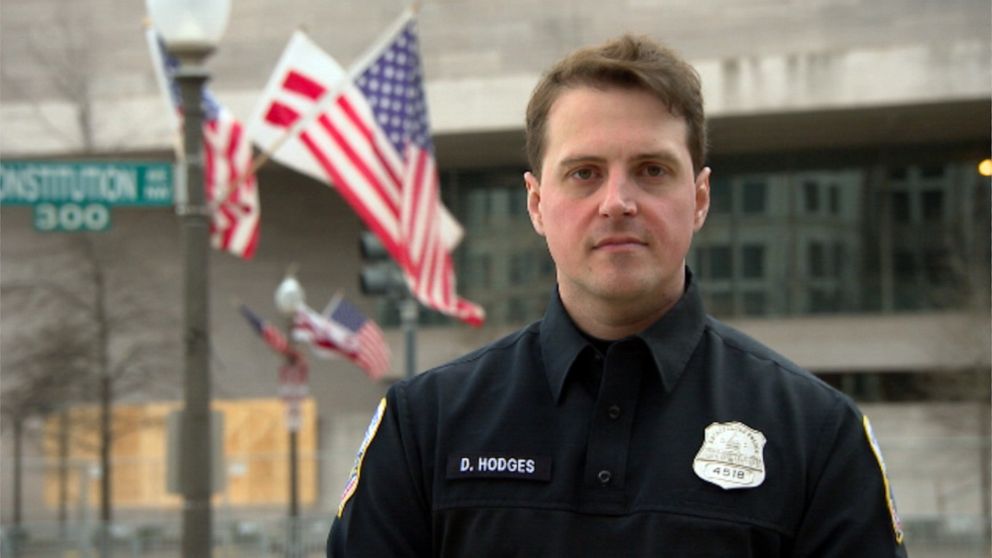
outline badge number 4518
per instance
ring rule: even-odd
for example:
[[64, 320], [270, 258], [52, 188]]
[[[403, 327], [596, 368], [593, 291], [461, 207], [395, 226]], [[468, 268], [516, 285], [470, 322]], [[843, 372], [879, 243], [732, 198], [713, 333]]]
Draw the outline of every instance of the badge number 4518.
[[745, 484], [749, 483], [753, 481], [753, 472], [746, 469], [724, 465], [711, 465], [706, 466], [706, 476], [712, 479], [719, 478], [738, 483]]

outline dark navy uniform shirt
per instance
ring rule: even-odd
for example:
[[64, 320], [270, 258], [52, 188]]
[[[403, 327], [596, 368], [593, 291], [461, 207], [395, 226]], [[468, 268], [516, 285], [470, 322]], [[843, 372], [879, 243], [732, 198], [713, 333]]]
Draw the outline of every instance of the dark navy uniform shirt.
[[460, 359], [390, 388], [366, 435], [328, 541], [328, 557], [522, 556], [535, 557], [813, 557], [874, 558], [906, 555], [881, 458], [866, 421], [850, 399], [762, 345], [704, 314], [698, 291], [690, 277], [685, 295], [666, 315], [642, 333], [607, 344], [588, 339], [573, 324], [556, 293], [543, 320]]

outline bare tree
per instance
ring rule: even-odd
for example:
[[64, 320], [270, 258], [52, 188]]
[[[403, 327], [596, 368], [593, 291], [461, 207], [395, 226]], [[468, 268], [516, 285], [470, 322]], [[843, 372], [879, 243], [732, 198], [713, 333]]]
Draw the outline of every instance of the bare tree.
[[[74, 423], [77, 435], [97, 432], [101, 477], [100, 495], [101, 549], [107, 550], [106, 529], [112, 520], [112, 443], [119, 432], [113, 432], [112, 412], [114, 399], [152, 389], [157, 378], [164, 380], [172, 357], [178, 350], [178, 340], [159, 334], [163, 330], [176, 330], [174, 313], [155, 307], [155, 298], [139, 286], [131, 289], [115, 288], [118, 283], [133, 284], [132, 277], [152, 275], [137, 269], [136, 264], [111, 257], [114, 247], [112, 238], [98, 242], [87, 234], [69, 237], [62, 253], [23, 254], [17, 260], [19, 272], [9, 272], [0, 285], [4, 311], [3, 354], [4, 382], [2, 392], [5, 423], [13, 426], [16, 448], [25, 418], [61, 411], [74, 404], [97, 403], [100, 409], [98, 424]], [[15, 522], [20, 520], [20, 500], [15, 500]], [[59, 277], [72, 277], [71, 283], [57, 281]], [[154, 280], [146, 280], [146, 287], [154, 289]]]

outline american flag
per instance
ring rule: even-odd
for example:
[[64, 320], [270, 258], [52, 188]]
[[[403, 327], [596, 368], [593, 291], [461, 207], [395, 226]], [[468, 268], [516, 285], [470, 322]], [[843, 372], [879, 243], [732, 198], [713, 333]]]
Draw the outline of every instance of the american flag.
[[381, 330], [375, 322], [365, 316], [354, 305], [341, 298], [331, 302], [323, 315], [305, 306], [300, 308], [294, 317], [293, 334], [294, 339], [307, 342], [317, 355], [326, 357], [335, 354], [340, 354], [357, 365], [373, 380], [380, 380], [390, 368], [390, 352]]
[[[212, 209], [211, 242], [215, 248], [226, 251], [247, 260], [252, 258], [257, 247], [259, 234], [260, 210], [256, 179], [251, 170], [252, 150], [243, 126], [227, 109], [220, 104], [210, 90], [204, 87], [202, 94], [204, 116], [203, 133], [204, 177], [206, 198]], [[172, 120], [174, 129], [179, 130], [182, 103], [178, 85], [173, 78], [178, 68], [178, 61], [166, 51], [163, 43], [154, 30], [149, 28], [146, 34], [158, 81], [176, 111]]]
[[287, 338], [273, 325], [262, 318], [254, 312], [246, 305], [242, 304], [239, 308], [240, 312], [266, 344], [275, 351], [292, 359], [298, 356], [289, 344]]
[[457, 296], [451, 251], [457, 242], [446, 225], [451, 219], [442, 205], [424, 94], [414, 13], [408, 10], [351, 72], [351, 78], [344, 77], [336, 62], [299, 31], [294, 35], [273, 76], [250, 128], [253, 139], [268, 147], [272, 137], [289, 132], [295, 139], [284, 150], [285, 161], [297, 160], [299, 168], [334, 184], [347, 202], [379, 238], [402, 269], [414, 295], [425, 305], [473, 324], [481, 324], [485, 315], [482, 308]]

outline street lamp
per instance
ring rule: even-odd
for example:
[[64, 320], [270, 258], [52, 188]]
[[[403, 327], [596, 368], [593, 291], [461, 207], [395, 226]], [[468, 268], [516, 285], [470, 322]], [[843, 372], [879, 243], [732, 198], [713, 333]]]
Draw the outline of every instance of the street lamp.
[[181, 430], [180, 480], [184, 497], [182, 549], [185, 557], [210, 557], [212, 552], [211, 483], [212, 479], [210, 405], [208, 266], [210, 211], [205, 198], [202, 146], [202, 88], [210, 75], [202, 65], [218, 43], [225, 29], [230, 11], [230, 0], [146, 0], [146, 5], [154, 26], [169, 50], [181, 62], [174, 77], [180, 88], [183, 101], [185, 193], [176, 207], [182, 223], [185, 264], [184, 277], [184, 405]]
[[299, 553], [299, 527], [298, 523], [299, 511], [299, 461], [298, 438], [300, 426], [300, 405], [306, 389], [306, 364], [303, 359], [292, 347], [292, 321], [295, 314], [305, 301], [305, 293], [300, 283], [290, 272], [277, 287], [274, 296], [276, 307], [287, 319], [287, 341], [290, 346], [285, 353], [286, 361], [280, 374], [281, 389], [287, 406], [286, 412], [287, 428], [289, 436], [289, 503], [287, 531], [286, 557], [296, 557]]

